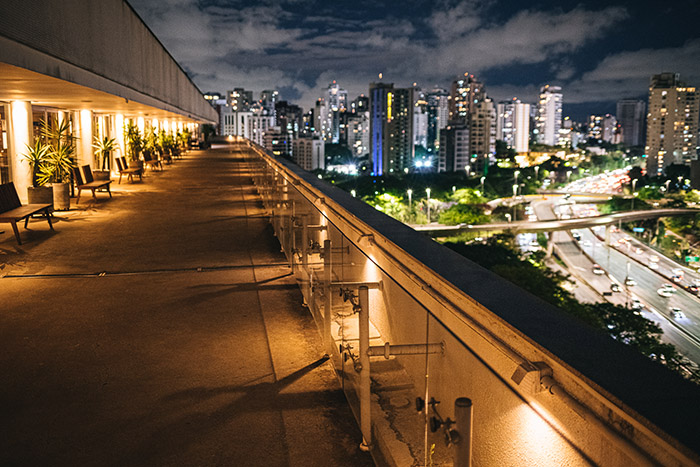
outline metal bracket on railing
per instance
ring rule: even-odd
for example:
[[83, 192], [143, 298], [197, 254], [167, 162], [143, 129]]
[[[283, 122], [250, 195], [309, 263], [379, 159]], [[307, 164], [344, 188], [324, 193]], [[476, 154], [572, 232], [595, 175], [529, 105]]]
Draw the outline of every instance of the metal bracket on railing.
[[[348, 254], [350, 253], [350, 249], [349, 245], [344, 247], [331, 247], [330, 252], [333, 253], [343, 253]], [[325, 249], [321, 248], [318, 253], [320, 254], [322, 258], [325, 257]]]
[[339, 348], [340, 354], [343, 360], [343, 362], [347, 362], [348, 359], [351, 359], [353, 362], [353, 369], [357, 372], [362, 371], [362, 366], [360, 362], [359, 355], [352, 352], [353, 346], [348, 343], [344, 344], [340, 343]]
[[[443, 419], [437, 409], [437, 405], [441, 402], [431, 398], [428, 404], [434, 413], [435, 415], [429, 418], [428, 422], [431, 432], [435, 433], [442, 427], [445, 433], [445, 442], [448, 447], [454, 444], [459, 443], [460, 437], [459, 433], [451, 428], [456, 422], [448, 417], [447, 419]], [[416, 408], [418, 412], [422, 412], [425, 408], [425, 401], [420, 397], [416, 397]]]
[[411, 344], [391, 345], [388, 341], [382, 346], [370, 346], [368, 350], [368, 356], [382, 356], [386, 359], [396, 355], [414, 355], [437, 354], [437, 353], [444, 354], [445, 342], [443, 341], [439, 343], [419, 344]]

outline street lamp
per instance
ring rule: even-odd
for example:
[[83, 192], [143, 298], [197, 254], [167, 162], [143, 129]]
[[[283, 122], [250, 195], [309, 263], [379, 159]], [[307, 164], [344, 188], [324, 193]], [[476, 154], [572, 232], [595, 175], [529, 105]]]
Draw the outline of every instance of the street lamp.
[[484, 184], [486, 177], [484, 176], [483, 175], [480, 179], [481, 188], [481, 192], [484, 193]]
[[356, 197], [356, 190], [352, 189], [350, 193], [351, 193], [352, 197]]
[[668, 192], [670, 183], [671, 183], [671, 180], [670, 179], [665, 182], [666, 192]]
[[536, 178], [537, 181], [538, 179], [538, 174], [540, 167], [541, 166], [536, 166], [534, 167]]
[[678, 176], [679, 191], [681, 190], [682, 186], [683, 176]]
[[570, 181], [571, 176], [572, 172], [571, 171], [567, 171], [567, 183], [571, 182]]
[[471, 167], [470, 165], [466, 165], [465, 168], [466, 173], [467, 177], [470, 177]]
[[632, 180], [632, 200], [631, 207], [633, 211], [634, 209], [634, 202], [636, 194], [635, 195], [636, 184], [638, 180], [639, 179], [636, 179]]
[[426, 188], [427, 200], [427, 215], [428, 223], [430, 223], [430, 196], [431, 190], [430, 188]]
[[517, 169], [514, 173], [514, 183], [517, 184], [518, 176], [520, 175], [520, 171], [518, 170]]
[[409, 214], [411, 210], [412, 198], [412, 193], [413, 193], [412, 189], [408, 189], [407, 191], [408, 199], [408, 206]]
[[513, 186], [513, 218], [514, 220], [517, 218], [516, 209], [517, 203], [516, 198], [517, 194], [518, 186], [519, 185], [515, 184]]

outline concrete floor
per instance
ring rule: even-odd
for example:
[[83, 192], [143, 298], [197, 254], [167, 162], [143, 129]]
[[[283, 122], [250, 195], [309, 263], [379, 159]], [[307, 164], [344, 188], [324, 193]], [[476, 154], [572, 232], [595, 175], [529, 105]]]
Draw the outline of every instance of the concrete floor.
[[56, 232], [49, 231], [45, 221], [31, 221], [29, 231], [21, 229], [24, 245], [18, 246], [8, 228], [0, 237], [0, 465], [255, 465], [354, 466], [373, 465], [369, 455], [358, 450], [361, 436], [329, 362], [322, 359], [319, 336], [281, 253], [253, 188], [245, 162], [238, 151], [228, 148], [192, 153], [160, 173], [149, 174], [142, 183], [115, 185], [114, 199], [99, 193], [97, 203], [85, 196], [78, 209], [57, 214]]

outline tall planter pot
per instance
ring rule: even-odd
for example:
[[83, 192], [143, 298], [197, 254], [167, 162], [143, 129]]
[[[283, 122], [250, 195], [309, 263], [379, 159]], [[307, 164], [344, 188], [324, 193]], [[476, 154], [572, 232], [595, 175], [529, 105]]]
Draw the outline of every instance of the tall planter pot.
[[69, 183], [52, 183], [54, 209], [59, 210], [70, 210], [70, 202]]
[[53, 190], [51, 186], [40, 186], [36, 187], [30, 186], [28, 189], [28, 204], [53, 204]]

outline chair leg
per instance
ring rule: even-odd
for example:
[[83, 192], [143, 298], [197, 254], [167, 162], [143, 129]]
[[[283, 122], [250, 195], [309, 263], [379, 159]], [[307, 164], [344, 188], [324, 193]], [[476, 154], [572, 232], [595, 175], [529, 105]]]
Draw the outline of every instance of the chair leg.
[[51, 230], [54, 230], [52, 223], [51, 218], [49, 211], [49, 207], [44, 210], [44, 212], [46, 219], [47, 220]]
[[91, 191], [92, 191], [93, 198], [96, 199], [96, 189], [93, 188]]
[[81, 192], [82, 191], [79, 187], [78, 189], [78, 193], [77, 197], [76, 204], [78, 204], [80, 200]]
[[25, 229], [27, 229], [29, 217], [30, 217], [32, 216], [28, 216], [26, 217], [25, 218], [25, 226], [24, 224]]
[[107, 185], [107, 190], [109, 194], [110, 198], [112, 198], [112, 194], [111, 192], [110, 185]]
[[121, 182], [122, 177], [122, 173], [120, 171], [118, 184], [122, 183]]
[[[11, 223], [16, 239], [19, 245], [23, 245], [22, 244], [19, 231], [17, 226], [16, 221], [12, 220]], [[26, 229], [26, 224], [25, 227]]]

